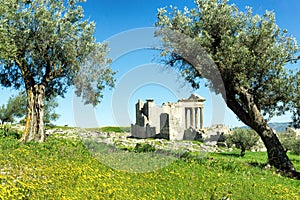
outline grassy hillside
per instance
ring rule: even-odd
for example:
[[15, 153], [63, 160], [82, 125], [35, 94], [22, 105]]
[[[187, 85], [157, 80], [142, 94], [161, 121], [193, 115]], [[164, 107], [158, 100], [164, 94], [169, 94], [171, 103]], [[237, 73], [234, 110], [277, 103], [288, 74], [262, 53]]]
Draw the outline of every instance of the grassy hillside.
[[[273, 169], [263, 169], [266, 158], [266, 153], [258, 152], [259, 153], [247, 152], [244, 158], [238, 157], [239, 152], [209, 154], [205, 157], [201, 158], [196, 155], [188, 155], [184, 158], [176, 159], [166, 167], [146, 173], [131, 173], [110, 168], [89, 153], [79, 140], [59, 138], [52, 136], [43, 144], [36, 143], [20, 144], [14, 139], [0, 139], [0, 199], [122, 199], [185, 199], [189, 200], [200, 199], [286, 199], [296, 200], [300, 198], [300, 181], [282, 177], [275, 173]], [[300, 170], [300, 156], [290, 155], [296, 167]], [[120, 162], [116, 156], [114, 162]]]

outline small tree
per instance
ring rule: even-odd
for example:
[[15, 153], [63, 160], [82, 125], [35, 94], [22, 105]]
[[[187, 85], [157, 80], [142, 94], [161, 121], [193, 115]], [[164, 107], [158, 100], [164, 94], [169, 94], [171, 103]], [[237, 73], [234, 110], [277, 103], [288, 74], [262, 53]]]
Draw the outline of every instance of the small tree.
[[243, 157], [245, 155], [245, 151], [248, 150], [252, 150], [250, 149], [256, 145], [259, 139], [259, 137], [257, 134], [254, 130], [250, 129], [237, 128], [232, 132], [234, 133], [226, 137], [226, 142], [228, 146], [232, 146], [234, 144], [237, 148], [241, 149], [241, 153], [239, 154]]
[[279, 138], [282, 144], [286, 150], [287, 151], [289, 151], [297, 155], [300, 155], [300, 138], [297, 138], [296, 136], [296, 132], [289, 128], [287, 128], [286, 133], [281, 133], [279, 134]]
[[76, 90], [77, 95], [83, 97], [85, 103], [89, 103], [95, 105], [99, 103], [102, 97], [102, 91], [106, 85], [113, 87], [114, 83], [113, 77], [114, 73], [109, 67], [111, 60], [106, 58], [107, 52], [107, 45], [96, 42], [94, 35], [95, 24], [84, 19], [83, 8], [78, 4], [85, 0], [0, 0], [0, 84], [5, 87], [24, 88], [27, 95], [27, 112], [25, 130], [21, 141], [29, 141], [33, 140], [41, 142], [45, 140], [44, 121], [45, 100], [58, 96], [63, 96], [69, 86], [74, 85]]

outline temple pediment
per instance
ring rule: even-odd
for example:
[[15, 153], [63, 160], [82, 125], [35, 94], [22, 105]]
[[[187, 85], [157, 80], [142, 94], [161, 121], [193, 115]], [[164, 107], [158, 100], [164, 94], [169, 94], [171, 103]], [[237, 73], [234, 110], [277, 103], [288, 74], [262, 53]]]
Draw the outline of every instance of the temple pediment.
[[190, 94], [192, 95], [188, 98], [186, 99], [182, 99], [178, 101], [180, 102], [202, 102], [206, 101], [206, 99], [197, 94]]

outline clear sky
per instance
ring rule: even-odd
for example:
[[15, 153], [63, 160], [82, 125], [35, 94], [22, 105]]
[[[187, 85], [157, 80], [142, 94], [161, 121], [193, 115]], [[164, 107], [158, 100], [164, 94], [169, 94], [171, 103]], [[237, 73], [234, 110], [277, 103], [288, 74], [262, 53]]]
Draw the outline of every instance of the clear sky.
[[[205, 127], [215, 123], [224, 123], [231, 127], [243, 125], [230, 110], [226, 109], [223, 101], [204, 87], [196, 91], [192, 91], [178, 75], [173, 69], [166, 69], [159, 64], [157, 57], [157, 52], [148, 48], [154, 41], [152, 37], [153, 27], [156, 20], [157, 9], [161, 7], [172, 5], [182, 9], [186, 6], [190, 8], [194, 7], [193, 0], [111, 0], [107, 1], [101, 0], [88, 0], [83, 5], [86, 17], [96, 22], [96, 38], [98, 42], [108, 41], [111, 49], [111, 55], [114, 59], [111, 67], [118, 72], [116, 76], [117, 81], [115, 89], [109, 90], [105, 90], [103, 102], [94, 109], [91, 107], [84, 107], [77, 98], [74, 97], [72, 87], [69, 91], [64, 99], [59, 98], [59, 107], [57, 111], [61, 116], [55, 124], [62, 125], [67, 124], [71, 126], [98, 126], [115, 125], [128, 126], [135, 121], [134, 105], [138, 99], [144, 100], [149, 98], [154, 99], [159, 106], [162, 102], [173, 102], [180, 98], [187, 98], [191, 92], [199, 94], [207, 99], [204, 112], [205, 118]], [[228, 3], [234, 3], [242, 10], [247, 6], [253, 7], [253, 13], [262, 14], [266, 10], [270, 10], [276, 13], [277, 24], [283, 29], [287, 29], [300, 42], [300, 4], [299, 0], [232, 0]], [[10, 89], [0, 89], [0, 104], [6, 103], [9, 96], [15, 92]], [[288, 115], [271, 120], [276, 121], [285, 122], [290, 120], [289, 116]]]

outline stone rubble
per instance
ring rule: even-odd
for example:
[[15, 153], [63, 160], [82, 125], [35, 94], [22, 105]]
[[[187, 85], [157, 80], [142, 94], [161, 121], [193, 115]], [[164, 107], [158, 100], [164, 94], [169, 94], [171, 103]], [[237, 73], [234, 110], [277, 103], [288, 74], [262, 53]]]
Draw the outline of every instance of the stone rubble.
[[210, 145], [196, 141], [178, 140], [154, 139], [143, 139], [131, 138], [129, 133], [111, 133], [101, 132], [85, 131], [79, 133], [79, 137], [83, 139], [91, 139], [98, 143], [103, 143], [114, 146], [118, 148], [129, 148], [133, 149], [138, 143], [143, 144], [149, 144], [155, 147], [156, 150], [174, 151], [193, 152], [220, 152], [221, 150], [215, 145]]

